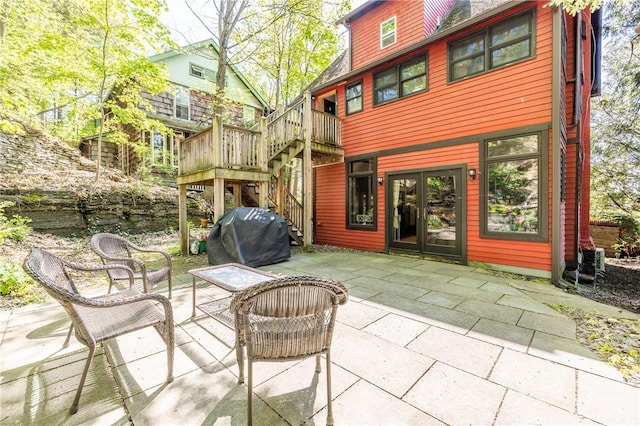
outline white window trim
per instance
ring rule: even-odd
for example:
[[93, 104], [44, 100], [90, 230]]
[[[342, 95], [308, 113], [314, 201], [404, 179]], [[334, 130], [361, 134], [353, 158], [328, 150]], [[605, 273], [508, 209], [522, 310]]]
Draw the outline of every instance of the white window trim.
[[[174, 95], [173, 104], [173, 117], [183, 120], [190, 120], [191, 114], [191, 110], [190, 105], [191, 97], [190, 90], [185, 87], [178, 87]], [[179, 92], [183, 92], [186, 98], [186, 104], [180, 104], [186, 106], [187, 110], [187, 118], [181, 118], [177, 117], [177, 108], [178, 104], [177, 100], [179, 95]]]
[[192, 63], [189, 64], [190, 70], [190, 75], [193, 76], [197, 78], [204, 79], [205, 77], [205, 70], [202, 66]]
[[[397, 21], [396, 16], [394, 16], [388, 19], [387, 19], [380, 24], [380, 48], [383, 49], [393, 45], [397, 42], [397, 34], [398, 30], [397, 25]], [[390, 22], [391, 21], [393, 21], [394, 25], [393, 36], [393, 40], [390, 44], [384, 45], [383, 40], [385, 39], [385, 35], [383, 32], [384, 25]], [[387, 38], [391, 33], [388, 33], [390, 34], [386, 34]]]

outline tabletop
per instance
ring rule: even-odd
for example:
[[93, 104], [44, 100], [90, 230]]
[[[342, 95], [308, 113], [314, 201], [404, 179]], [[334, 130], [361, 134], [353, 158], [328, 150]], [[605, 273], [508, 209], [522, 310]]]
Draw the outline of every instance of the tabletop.
[[278, 275], [265, 271], [260, 270], [240, 264], [234, 263], [218, 265], [189, 270], [188, 273], [231, 292], [235, 292], [240, 291], [257, 284], [278, 277]]

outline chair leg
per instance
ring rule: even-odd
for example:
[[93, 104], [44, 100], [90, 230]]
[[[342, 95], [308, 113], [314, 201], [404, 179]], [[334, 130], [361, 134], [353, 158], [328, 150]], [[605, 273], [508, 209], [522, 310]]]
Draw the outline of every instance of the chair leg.
[[247, 408], [247, 424], [250, 426], [253, 424], [252, 419], [252, 393], [253, 395], [252, 388], [252, 361], [248, 358], [248, 374], [247, 385], [248, 389]]
[[174, 354], [175, 344], [174, 340], [173, 331], [168, 331], [165, 341], [167, 342], [167, 383], [173, 382], [174, 378], [173, 374], [174, 358]]
[[316, 367], [315, 371], [316, 373], [320, 373], [321, 371], [321, 355], [317, 355], [316, 358]]
[[326, 360], [327, 366], [326, 364], [327, 380], [327, 425], [331, 426], [334, 424], [333, 419], [332, 405], [331, 378], [331, 370], [330, 353], [331, 352], [327, 351], [326, 356]]
[[172, 297], [172, 277], [170, 272], [168, 279], [168, 298], [171, 299]]
[[68, 347], [72, 333], [74, 327], [72, 322], [71, 324], [67, 334], [66, 338], [63, 344], [63, 347]]
[[236, 332], [236, 352], [237, 362], [239, 370], [238, 383], [244, 383], [244, 353], [243, 346], [240, 345], [239, 339]]
[[89, 353], [79, 385], [72, 405], [69, 411], [70, 414], [75, 414], [78, 410], [79, 401], [84, 384], [90, 367], [95, 350], [95, 346], [89, 346]]

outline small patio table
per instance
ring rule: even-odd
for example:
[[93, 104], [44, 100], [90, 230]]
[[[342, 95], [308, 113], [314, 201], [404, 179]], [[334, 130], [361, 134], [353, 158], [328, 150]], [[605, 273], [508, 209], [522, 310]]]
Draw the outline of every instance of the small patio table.
[[229, 310], [231, 297], [237, 292], [271, 279], [279, 277], [278, 275], [236, 263], [224, 264], [189, 270], [188, 273], [192, 275], [192, 319], [196, 314], [196, 278], [206, 281], [232, 293], [229, 297], [197, 305], [203, 312], [233, 328], [233, 318]]

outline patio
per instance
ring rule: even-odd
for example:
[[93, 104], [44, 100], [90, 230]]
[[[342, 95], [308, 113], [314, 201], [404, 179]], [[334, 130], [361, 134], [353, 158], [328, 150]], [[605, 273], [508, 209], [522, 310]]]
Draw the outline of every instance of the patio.
[[[339, 308], [332, 348], [333, 411], [336, 425], [511, 424], [640, 424], [640, 389], [624, 383], [618, 371], [595, 358], [593, 354], [575, 342], [576, 324], [544, 303], [561, 303], [620, 316], [620, 310], [563, 292], [552, 286], [497, 277], [475, 268], [381, 254], [310, 253], [293, 256], [289, 261], [260, 268], [282, 275], [310, 274], [337, 279], [350, 289], [350, 302]], [[246, 386], [238, 384], [233, 331], [203, 314], [191, 319], [191, 275], [175, 276], [172, 301], [176, 324], [175, 381], [166, 385], [166, 357], [164, 343], [152, 328], [115, 339], [96, 354], [75, 416], [68, 415], [87, 350], [73, 339], [68, 348], [61, 348], [70, 323], [67, 314], [54, 302], [1, 312], [0, 415], [1, 424], [91, 424], [180, 425], [246, 424]], [[286, 363], [256, 363], [254, 369], [254, 423], [272, 425], [324, 424], [326, 420], [326, 375], [314, 373], [315, 360]], [[200, 302], [223, 291], [201, 283], [196, 294]], [[626, 317], [639, 318], [637, 314], [623, 313]], [[143, 339], [144, 345], [128, 343]]]

